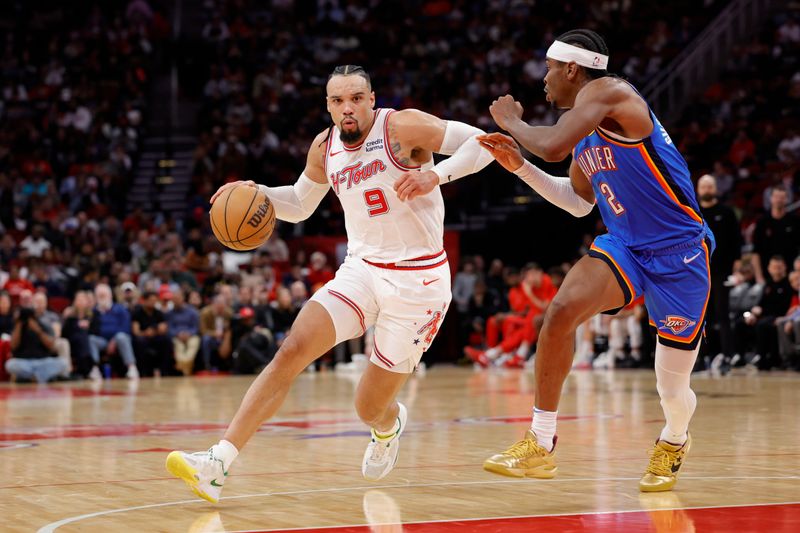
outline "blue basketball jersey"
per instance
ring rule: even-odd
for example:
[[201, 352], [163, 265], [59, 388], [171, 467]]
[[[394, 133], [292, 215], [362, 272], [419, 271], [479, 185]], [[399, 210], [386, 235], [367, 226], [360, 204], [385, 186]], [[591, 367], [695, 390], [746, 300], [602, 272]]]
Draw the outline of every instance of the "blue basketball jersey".
[[639, 141], [626, 141], [615, 138], [597, 128], [577, 143], [573, 152], [573, 157], [593, 186], [601, 216], [609, 232], [633, 250], [664, 249], [695, 239], [707, 232], [694, 192], [687, 164], [654, 114], [649, 111], [654, 127], [650, 136]]

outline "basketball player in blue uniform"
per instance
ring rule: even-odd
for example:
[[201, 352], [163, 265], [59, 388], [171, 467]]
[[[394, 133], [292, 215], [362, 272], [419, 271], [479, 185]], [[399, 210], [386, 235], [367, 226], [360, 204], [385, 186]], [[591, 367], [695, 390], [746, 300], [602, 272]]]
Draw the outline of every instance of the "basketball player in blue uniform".
[[687, 166], [666, 132], [639, 93], [628, 83], [607, 73], [608, 51], [602, 38], [590, 30], [574, 30], [560, 36], [547, 51], [546, 98], [555, 108], [567, 110], [552, 127], [532, 127], [522, 121], [523, 107], [510, 96], [500, 97], [489, 109], [496, 123], [532, 153], [546, 161], [560, 161], [572, 153], [569, 177], [553, 177], [524, 160], [515, 141], [499, 132], [477, 138], [502, 166], [513, 172], [547, 200], [578, 217], [588, 215], [596, 202], [609, 233], [596, 237], [589, 253], [573, 267], [547, 311], [536, 354], [536, 396], [531, 429], [513, 447], [484, 461], [485, 470], [515, 477], [553, 478], [557, 470], [555, 452], [557, 412], [562, 386], [571, 368], [576, 327], [598, 312], [615, 313], [643, 293], [651, 321], [658, 333], [655, 361], [657, 384], [666, 423], [652, 451], [650, 463], [638, 486], [644, 493], [671, 490], [691, 443], [687, 428], [696, 406], [696, 397], [690, 386], [690, 374], [697, 357], [709, 295], [709, 262], [715, 239], [700, 214]]

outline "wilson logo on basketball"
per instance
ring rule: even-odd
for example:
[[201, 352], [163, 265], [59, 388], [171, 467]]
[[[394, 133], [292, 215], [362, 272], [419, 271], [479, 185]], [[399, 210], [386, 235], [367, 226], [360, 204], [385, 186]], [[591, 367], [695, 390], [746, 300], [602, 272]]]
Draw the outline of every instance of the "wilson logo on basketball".
[[269, 209], [269, 203], [265, 202], [259, 205], [257, 210], [253, 214], [247, 222], [247, 224], [254, 228], [259, 227]]
[[690, 327], [695, 325], [697, 321], [692, 321], [683, 317], [671, 315], [668, 315], [665, 320], [659, 320], [663, 324], [658, 329], [668, 329], [675, 335], [682, 333]]
[[330, 176], [333, 188], [336, 194], [339, 194], [340, 185], [346, 183], [346, 188], [349, 189], [353, 186], [370, 178], [378, 173], [386, 171], [386, 166], [381, 159], [377, 159], [365, 164], [360, 161], [345, 167]]

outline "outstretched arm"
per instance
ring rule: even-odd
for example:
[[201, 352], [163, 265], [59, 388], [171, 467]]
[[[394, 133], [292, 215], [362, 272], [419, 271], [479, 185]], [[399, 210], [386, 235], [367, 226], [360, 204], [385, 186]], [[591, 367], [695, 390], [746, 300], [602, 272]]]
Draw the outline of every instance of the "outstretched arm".
[[569, 177], [557, 177], [549, 175], [523, 158], [516, 142], [508, 136], [498, 133], [494, 133], [486, 135], [479, 136], [478, 140], [504, 168], [516, 174], [529, 186], [551, 203], [567, 211], [574, 216], [581, 217], [588, 215], [592, 211], [594, 204], [594, 194], [590, 183], [577, 164], [571, 163]]
[[594, 130], [613, 109], [615, 104], [626, 95], [614, 88], [594, 82], [588, 85], [578, 94], [574, 107], [563, 114], [554, 126], [530, 126], [521, 119], [523, 112], [522, 105], [509, 95], [498, 98], [490, 107], [490, 112], [496, 123], [511, 134], [521, 145], [535, 155], [548, 162], [555, 162], [563, 160], [580, 140]]
[[270, 200], [274, 207], [277, 218], [288, 222], [296, 223], [307, 219], [316, 209], [330, 188], [330, 184], [325, 176], [324, 165], [325, 149], [328, 129], [318, 135], [313, 142], [308, 152], [306, 167], [294, 185], [277, 187], [269, 187], [265, 185], [258, 185], [253, 181], [237, 181], [223, 185], [211, 198], [212, 204], [221, 193], [227, 189], [239, 185], [244, 185], [262, 190]]
[[477, 142], [476, 137], [484, 132], [479, 129], [458, 121], [445, 121], [434, 116], [415, 109], [407, 109], [393, 114], [389, 120], [390, 144], [395, 156], [405, 155], [409, 163], [427, 161], [433, 152], [451, 156], [425, 172], [407, 172], [396, 181], [394, 188], [401, 200], [410, 200], [418, 196], [429, 193], [438, 185], [450, 182], [481, 170], [491, 162], [492, 158]]

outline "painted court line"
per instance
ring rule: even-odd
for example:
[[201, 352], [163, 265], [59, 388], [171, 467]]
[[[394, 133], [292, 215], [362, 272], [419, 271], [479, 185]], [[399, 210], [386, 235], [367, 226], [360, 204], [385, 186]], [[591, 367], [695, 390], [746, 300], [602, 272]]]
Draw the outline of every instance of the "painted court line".
[[[9, 490], [25, 488], [53, 487], [83, 485], [128, 483], [133, 482], [137, 483], [170, 480], [175, 478], [166, 475], [157, 477], [134, 479], [120, 479], [50, 483], [42, 483], [15, 485], [0, 486], [0, 490]], [[357, 469], [351, 465], [344, 468], [320, 470], [302, 470], [258, 472], [233, 474], [227, 479], [242, 477], [281, 477], [289, 475], [317, 474], [322, 473], [352, 473]], [[430, 470], [464, 468], [476, 468], [475, 462], [465, 464], [425, 464], [413, 466], [396, 466], [394, 471], [426, 469]], [[592, 459], [573, 459], [561, 460], [559, 464], [603, 462], [626, 462], [640, 459], [640, 456], [622, 457], [614, 458]], [[798, 453], [767, 453], [763, 454], [750, 454], [749, 457], [793, 457], [800, 456]], [[704, 458], [725, 458], [738, 457], [733, 454], [712, 454], [710, 455], [692, 455], [693, 459]], [[685, 480], [689, 478], [682, 476]]]
[[[671, 507], [648, 510], [643, 509], [633, 510], [605, 511], [594, 511], [567, 513], [550, 513], [534, 515], [499, 516], [475, 518], [408, 521], [403, 521], [401, 525], [426, 524], [437, 524], [457, 522], [470, 522], [494, 520], [509, 520], [535, 518], [543, 518], [585, 516], [589, 515], [594, 516], [641, 513], [656, 511], [677, 511], [719, 509], [775, 506], [792, 505], [799, 505], [800, 501], [787, 502], [760, 503], [686, 507]], [[396, 525], [393, 523], [375, 523], [371, 524], [355, 524], [331, 526], [309, 526], [293, 528], [283, 528], [248, 530], [233, 530], [226, 533], [267, 533], [271, 531], [301, 531], [364, 527], [388, 525]]]
[[[219, 498], [223, 501], [272, 496], [285, 496], [307, 494], [344, 492], [366, 490], [455, 486], [488, 485], [532, 483], [529, 479], [453, 482], [382, 485], [372, 485], [348, 487], [315, 489], [292, 491], [259, 493]], [[188, 504], [209, 503], [203, 500], [195, 498], [190, 500], [183, 500], [114, 509], [85, 514], [67, 518], [48, 524], [40, 528], [37, 533], [52, 533], [59, 527], [91, 518], [132, 511]], [[691, 477], [685, 476], [681, 479], [706, 480], [773, 480], [782, 479], [793, 480], [800, 479], [800, 476], [753, 476]], [[548, 480], [547, 484], [579, 482], [634, 481], [640, 477], [620, 477], [618, 478], [586, 478], [556, 479]], [[563, 514], [526, 515], [518, 518], [529, 518], [540, 516], [571, 516], [585, 514], [606, 514], [618, 512], [642, 512], [642, 509], [626, 511], [609, 511]], [[780, 502], [782, 503], [728, 505], [696, 508], [746, 507], [760, 505], [781, 505], [796, 504], [800, 502]], [[483, 520], [499, 518], [516, 518], [518, 517], [484, 517], [470, 520]], [[293, 530], [309, 529], [309, 526]], [[328, 526], [327, 528], [346, 526]], [[421, 521], [425, 523], [430, 521]]]

